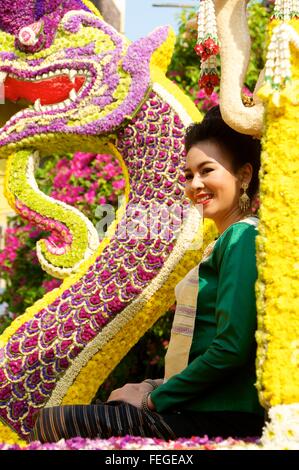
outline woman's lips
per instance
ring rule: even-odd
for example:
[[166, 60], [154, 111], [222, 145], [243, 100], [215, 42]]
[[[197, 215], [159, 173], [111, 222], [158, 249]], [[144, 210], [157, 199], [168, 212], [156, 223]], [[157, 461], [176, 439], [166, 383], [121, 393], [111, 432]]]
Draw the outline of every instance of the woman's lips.
[[205, 200], [201, 202], [197, 202], [200, 204], [205, 205], [209, 203], [212, 199], [212, 198]]
[[213, 197], [212, 193], [211, 195], [205, 194], [207, 195], [202, 195], [202, 196], [197, 198], [196, 200], [196, 204], [200, 204], [204, 205], [208, 204], [212, 199]]

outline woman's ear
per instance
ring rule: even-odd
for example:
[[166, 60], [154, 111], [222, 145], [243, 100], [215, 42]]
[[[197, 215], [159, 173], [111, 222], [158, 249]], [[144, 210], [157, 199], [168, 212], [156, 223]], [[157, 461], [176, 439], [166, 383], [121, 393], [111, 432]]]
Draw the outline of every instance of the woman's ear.
[[238, 171], [238, 177], [241, 183], [247, 183], [249, 186], [250, 180], [251, 182], [253, 172], [253, 168], [251, 164], [249, 163], [245, 163]]

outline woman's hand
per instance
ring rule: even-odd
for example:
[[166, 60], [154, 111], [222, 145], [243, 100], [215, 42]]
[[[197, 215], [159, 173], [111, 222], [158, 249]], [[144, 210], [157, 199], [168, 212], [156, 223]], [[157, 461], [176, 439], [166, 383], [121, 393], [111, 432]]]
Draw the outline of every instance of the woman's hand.
[[107, 402], [114, 401], [122, 401], [130, 404], [138, 408], [141, 408], [142, 399], [145, 393], [152, 391], [153, 387], [149, 384], [145, 382], [139, 383], [129, 383], [120, 388], [113, 390], [108, 398]]
[[164, 379], [162, 378], [160, 379], [154, 379], [154, 381], [158, 387], [159, 386], [162, 385], [164, 383]]

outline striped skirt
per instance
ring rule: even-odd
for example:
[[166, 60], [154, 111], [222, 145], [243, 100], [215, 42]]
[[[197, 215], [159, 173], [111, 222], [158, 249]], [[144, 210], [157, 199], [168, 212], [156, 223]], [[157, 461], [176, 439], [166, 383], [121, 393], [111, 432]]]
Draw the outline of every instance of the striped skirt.
[[63, 438], [68, 439], [79, 436], [86, 438], [101, 438], [105, 439], [115, 436], [123, 436], [128, 435], [146, 437], [155, 437], [167, 440], [177, 438], [172, 430], [159, 414], [154, 412], [146, 412], [127, 403], [114, 401], [107, 404], [83, 405], [71, 405], [43, 408], [37, 415], [34, 428], [29, 439], [32, 441], [37, 440], [41, 442], [56, 442]]

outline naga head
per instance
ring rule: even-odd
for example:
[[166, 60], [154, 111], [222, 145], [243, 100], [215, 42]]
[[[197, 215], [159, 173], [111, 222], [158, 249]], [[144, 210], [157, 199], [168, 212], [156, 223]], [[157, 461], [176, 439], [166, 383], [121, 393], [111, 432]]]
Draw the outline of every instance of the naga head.
[[107, 148], [107, 143], [114, 143], [119, 130], [124, 127], [137, 115], [151, 90], [151, 70], [153, 65], [159, 66], [163, 55], [163, 66], [170, 58], [172, 49], [167, 46], [170, 53], [166, 54], [162, 50], [169, 40], [173, 42], [172, 32], [168, 26], [159, 28], [147, 37], [132, 43], [104, 21], [88, 0], [0, 0], [0, 88], [3, 92], [4, 102], [0, 107], [0, 158], [9, 158], [6, 174], [6, 196], [11, 206], [24, 218], [43, 229], [52, 233], [50, 239], [38, 241], [37, 250], [39, 259], [44, 269], [56, 277], [65, 277], [77, 270], [81, 263], [94, 253], [99, 243], [97, 231], [88, 219], [73, 208], [65, 205], [57, 207], [57, 201], [46, 197], [38, 190], [34, 177], [34, 169], [39, 157], [70, 153], [78, 151], [98, 153]]
[[78, 0], [0, 0], [0, 41], [2, 45], [0, 55], [0, 85], [4, 93], [4, 103], [0, 108], [0, 157], [5, 158], [11, 153], [23, 148], [33, 148], [47, 154], [78, 150], [90, 150], [98, 136], [110, 134], [135, 115], [147, 94], [150, 84], [150, 62], [153, 54], [167, 38], [169, 33], [169, 27], [159, 28], [149, 36], [134, 43], [130, 42], [95, 14], [90, 2]]
[[[201, 244], [200, 213], [184, 199], [184, 128], [202, 117], [193, 104], [164, 74], [172, 53], [174, 36], [168, 27], [159, 28], [148, 37], [131, 44], [98, 16], [87, 1], [71, 0], [64, 1], [0, 0], [0, 43], [0, 72], [5, 91], [5, 105], [0, 107], [4, 122], [0, 134], [0, 158], [8, 158], [6, 174], [6, 194], [11, 205], [26, 219], [50, 233], [47, 239], [38, 241], [37, 251], [42, 267], [55, 277], [66, 278], [60, 288], [49, 293], [32, 307], [0, 339], [0, 441], [3, 429], [7, 436], [6, 423], [22, 437], [27, 438], [33, 427], [34, 415], [42, 406], [60, 403], [76, 390], [71, 402], [85, 402], [92, 399], [99, 384], [139, 338], [173, 302], [173, 284], [187, 272], [198, 259]], [[34, 177], [34, 166], [39, 152], [43, 156], [59, 153], [78, 151], [100, 153], [107, 142], [108, 150], [122, 162], [126, 181], [125, 200], [102, 243], [90, 221], [73, 208], [40, 192]], [[9, 101], [14, 103], [15, 110], [8, 106]], [[21, 11], [20, 22], [15, 12]]]

